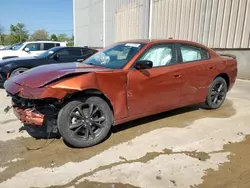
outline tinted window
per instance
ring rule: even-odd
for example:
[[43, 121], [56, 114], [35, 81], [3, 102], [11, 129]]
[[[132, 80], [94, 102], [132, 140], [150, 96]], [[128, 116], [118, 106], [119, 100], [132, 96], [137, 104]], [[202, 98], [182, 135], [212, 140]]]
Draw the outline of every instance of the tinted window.
[[79, 49], [69, 49], [69, 52], [70, 56], [81, 56], [81, 50]]
[[44, 43], [44, 50], [47, 50], [52, 48], [56, 45], [53, 43]]
[[60, 50], [57, 54], [60, 56], [81, 56], [81, 52], [80, 49], [62, 49], [64, 50]]
[[203, 59], [209, 59], [210, 57], [209, 52], [203, 49], [201, 49], [202, 60]]
[[184, 62], [196, 61], [201, 60], [208, 59], [209, 57], [209, 53], [205, 50], [202, 49], [198, 47], [186, 45], [182, 45], [180, 48], [183, 61]]
[[89, 56], [95, 53], [94, 51], [87, 49], [82, 49], [82, 55], [85, 56]]
[[175, 55], [173, 48], [173, 45], [161, 45], [150, 48], [143, 56], [138, 60], [149, 60], [153, 62], [153, 67], [166, 66], [177, 63]]
[[56, 43], [56, 46], [60, 46], [60, 43]]
[[25, 48], [29, 48], [29, 51], [40, 51], [40, 43], [29, 43], [31, 44], [27, 44], [24, 48], [25, 50]]
[[61, 50], [57, 53], [59, 57], [60, 56], [69, 56], [69, 51], [66, 49], [62, 49], [64, 50]]

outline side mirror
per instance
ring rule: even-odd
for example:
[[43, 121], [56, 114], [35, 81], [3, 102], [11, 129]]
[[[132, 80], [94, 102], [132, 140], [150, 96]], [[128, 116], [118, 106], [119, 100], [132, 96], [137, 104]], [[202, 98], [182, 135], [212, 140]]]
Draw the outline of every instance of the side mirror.
[[153, 62], [149, 60], [141, 60], [136, 62], [134, 67], [139, 70], [142, 69], [149, 69], [153, 67]]
[[31, 50], [29, 48], [25, 48], [24, 51], [29, 52]]

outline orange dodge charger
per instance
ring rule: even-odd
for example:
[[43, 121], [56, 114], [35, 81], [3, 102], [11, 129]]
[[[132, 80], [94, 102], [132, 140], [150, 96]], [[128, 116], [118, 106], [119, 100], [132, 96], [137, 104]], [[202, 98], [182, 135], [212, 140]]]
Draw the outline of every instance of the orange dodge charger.
[[117, 43], [97, 53], [81, 63], [54, 64], [37, 67], [7, 80], [4, 85], [6, 91], [11, 96], [15, 115], [25, 124], [46, 128], [47, 133], [59, 133], [69, 145], [76, 147], [88, 147], [99, 143], [106, 138], [112, 126], [150, 115], [194, 104], [202, 104], [209, 109], [217, 109], [222, 105], [228, 92], [234, 85], [237, 74], [237, 62], [234, 56], [220, 55], [208, 48], [200, 44], [188, 41], [176, 40], [136, 40]]

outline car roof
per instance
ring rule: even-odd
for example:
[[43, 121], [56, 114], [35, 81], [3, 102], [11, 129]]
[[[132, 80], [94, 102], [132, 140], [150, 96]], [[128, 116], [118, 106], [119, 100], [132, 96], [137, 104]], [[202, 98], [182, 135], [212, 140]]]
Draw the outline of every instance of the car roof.
[[191, 41], [186, 40], [172, 39], [136, 39], [134, 40], [130, 40], [118, 42], [119, 43], [135, 43], [146, 44], [150, 44], [167, 43], [180, 43], [192, 45], [198, 46], [203, 48], [207, 49], [209, 48], [199, 43]]
[[89, 47], [80, 47], [66, 46], [56, 46], [58, 47], [53, 47], [53, 49], [89, 49], [97, 51], [97, 50], [94, 49]]
[[43, 40], [39, 41], [40, 40], [36, 41], [29, 41], [23, 42], [27, 44], [30, 43], [64, 43], [66, 42], [54, 41], [49, 41]]

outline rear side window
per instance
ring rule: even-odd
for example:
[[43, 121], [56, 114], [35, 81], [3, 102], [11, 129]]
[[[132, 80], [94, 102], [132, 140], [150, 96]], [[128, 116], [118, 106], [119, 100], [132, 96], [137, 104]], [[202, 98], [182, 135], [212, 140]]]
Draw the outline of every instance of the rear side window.
[[95, 53], [94, 51], [87, 49], [82, 49], [82, 55], [85, 56], [89, 56]]
[[56, 43], [57, 48], [59, 45], [60, 47], [60, 43]]
[[49, 50], [49, 49], [54, 47], [56, 45], [53, 43], [44, 43], [44, 50]]
[[181, 45], [180, 48], [181, 53], [183, 62], [189, 62], [202, 60], [209, 59], [209, 52], [208, 52], [205, 50], [198, 47], [193, 46], [189, 45]]

